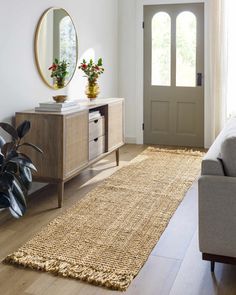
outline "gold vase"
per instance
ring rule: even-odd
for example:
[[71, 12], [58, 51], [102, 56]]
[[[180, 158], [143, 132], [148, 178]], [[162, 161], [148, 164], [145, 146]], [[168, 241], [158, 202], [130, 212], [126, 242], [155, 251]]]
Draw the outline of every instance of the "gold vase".
[[56, 79], [56, 88], [59, 89], [66, 87], [65, 86], [65, 79]]
[[92, 100], [96, 99], [99, 93], [100, 93], [100, 89], [98, 84], [96, 82], [92, 83], [90, 81], [86, 87], [86, 89], [85, 93], [90, 100]]

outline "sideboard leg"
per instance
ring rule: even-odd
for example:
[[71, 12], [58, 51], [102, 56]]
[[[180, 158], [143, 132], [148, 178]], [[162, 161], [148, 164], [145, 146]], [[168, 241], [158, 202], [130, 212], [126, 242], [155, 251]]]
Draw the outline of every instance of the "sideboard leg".
[[58, 207], [61, 208], [62, 208], [63, 204], [64, 190], [64, 182], [60, 182], [59, 184], [58, 182]]
[[119, 166], [119, 157], [120, 159], [119, 149], [117, 149], [116, 152], [116, 165]]

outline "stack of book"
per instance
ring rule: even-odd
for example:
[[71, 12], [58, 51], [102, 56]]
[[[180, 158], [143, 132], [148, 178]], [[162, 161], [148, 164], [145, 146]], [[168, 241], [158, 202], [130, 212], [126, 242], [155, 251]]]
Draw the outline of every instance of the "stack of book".
[[35, 107], [35, 111], [40, 112], [63, 112], [75, 109], [80, 107], [79, 106], [78, 101], [74, 101], [76, 100], [72, 101], [67, 101], [62, 103], [58, 103], [51, 101], [49, 102], [39, 103], [39, 107]]
[[100, 111], [93, 111], [89, 112], [89, 120], [93, 120], [98, 119], [102, 116], [101, 115]]

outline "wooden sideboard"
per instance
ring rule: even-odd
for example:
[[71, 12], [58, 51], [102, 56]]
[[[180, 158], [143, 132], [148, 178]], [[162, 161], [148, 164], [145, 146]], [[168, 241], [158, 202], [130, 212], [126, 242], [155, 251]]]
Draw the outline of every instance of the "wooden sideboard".
[[[119, 166], [119, 149], [124, 143], [124, 99], [101, 99], [89, 104], [81, 104], [80, 108], [70, 111], [61, 113], [45, 112], [37, 112], [32, 110], [16, 113], [16, 125], [25, 120], [31, 121], [31, 129], [25, 138], [25, 141], [34, 143], [44, 151], [42, 155], [31, 149], [24, 147], [24, 151], [32, 160], [37, 169], [37, 173], [32, 177], [34, 181], [50, 183], [56, 183], [58, 187], [58, 206], [62, 208], [64, 189], [64, 183], [79, 174], [85, 168], [113, 152], [116, 152], [116, 161]], [[90, 119], [89, 113], [98, 111], [102, 114], [100, 119]]]

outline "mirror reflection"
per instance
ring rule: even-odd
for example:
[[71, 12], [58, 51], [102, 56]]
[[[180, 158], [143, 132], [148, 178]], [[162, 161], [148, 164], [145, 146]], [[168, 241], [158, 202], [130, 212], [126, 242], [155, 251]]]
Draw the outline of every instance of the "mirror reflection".
[[40, 21], [37, 29], [35, 46], [36, 54], [36, 59], [39, 71], [46, 84], [52, 88], [57, 89], [67, 86], [74, 74], [76, 68], [78, 56], [77, 57], [78, 47], [77, 36], [74, 24], [70, 16], [64, 9], [58, 8], [51, 8], [45, 12]]

